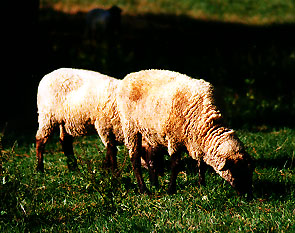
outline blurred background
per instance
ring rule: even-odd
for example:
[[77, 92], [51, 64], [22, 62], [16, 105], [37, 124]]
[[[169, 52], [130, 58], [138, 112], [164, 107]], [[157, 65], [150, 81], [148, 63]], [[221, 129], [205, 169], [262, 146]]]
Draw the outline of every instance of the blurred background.
[[[252, 130], [265, 130], [278, 127], [294, 127], [295, 113], [295, 4], [293, 0], [247, 0], [241, 1], [219, 0], [79, 0], [31, 0], [18, 3], [13, 2], [6, 6], [3, 51], [4, 62], [1, 83], [1, 97], [0, 131], [4, 128], [18, 133], [37, 130], [37, 120], [36, 97], [38, 84], [44, 75], [60, 67], [78, 68], [96, 71], [121, 79], [128, 73], [146, 69], [167, 69], [183, 73], [195, 78], [201, 78], [212, 83], [217, 89], [228, 122], [231, 127]], [[113, 5], [120, 11], [114, 11]]]

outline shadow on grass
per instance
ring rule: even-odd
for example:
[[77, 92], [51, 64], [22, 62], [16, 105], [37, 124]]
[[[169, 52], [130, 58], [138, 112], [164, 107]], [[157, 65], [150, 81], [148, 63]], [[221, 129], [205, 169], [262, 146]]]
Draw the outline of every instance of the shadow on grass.
[[292, 157], [288, 155], [284, 155], [277, 158], [269, 158], [259, 159], [255, 160], [255, 163], [256, 167], [263, 168], [274, 168], [283, 169], [288, 168], [293, 169], [295, 164], [295, 156]]
[[254, 182], [255, 193], [256, 192], [258, 196], [267, 198], [269, 197], [279, 199], [290, 196], [293, 192], [294, 195], [294, 179], [292, 180], [289, 173], [294, 169], [294, 157], [287, 156], [289, 155], [285, 155], [278, 158], [266, 159], [257, 159], [255, 162], [256, 164], [256, 168], [263, 169], [259, 171], [255, 170], [257, 174], [257, 178]]
[[[269, 198], [280, 200], [290, 196], [293, 192], [294, 195], [294, 188], [293, 188], [295, 184], [289, 176], [288, 178], [288, 174], [285, 174], [283, 169], [294, 169], [294, 157], [290, 158], [291, 157], [286, 155], [279, 158], [269, 159], [259, 159], [255, 161], [256, 168], [267, 169], [266, 174], [261, 174], [256, 171], [253, 172], [258, 174], [253, 180], [254, 192], [254, 197]], [[182, 162], [182, 170], [187, 172], [189, 174], [196, 176], [194, 185], [198, 186], [198, 174], [196, 170], [196, 161], [191, 158], [185, 158]], [[211, 167], [207, 166], [206, 172], [217, 176], [219, 175]], [[185, 189], [186, 185], [191, 185], [190, 183], [184, 182], [178, 187], [181, 189]], [[276, 174], [272, 173], [276, 171]], [[167, 167], [168, 172], [169, 168]], [[262, 172], [265, 173], [265, 171]]]
[[291, 194], [295, 192], [291, 190], [293, 190], [294, 184], [283, 182], [264, 180], [256, 180], [254, 184], [254, 196], [257, 198], [264, 198], [268, 199], [269, 198], [279, 200], [285, 199], [289, 199]]
[[[0, 117], [0, 126], [8, 121], [10, 127], [35, 128], [37, 123], [36, 102], [36, 92], [38, 83], [43, 76], [55, 69], [62, 67], [84, 68], [101, 72], [121, 79], [128, 73], [140, 70], [153, 68], [174, 70], [195, 77], [201, 77], [211, 82], [216, 86], [230, 88], [230, 92], [224, 94], [223, 99], [227, 99], [229, 118], [233, 125], [240, 126], [246, 124], [264, 124], [287, 125], [293, 124], [295, 113], [293, 106], [295, 95], [293, 85], [288, 85], [295, 75], [295, 32], [295, 25], [291, 24], [263, 26], [250, 26], [239, 24], [214, 22], [199, 20], [184, 16], [148, 14], [142, 15], [123, 15], [122, 22], [121, 34], [115, 38], [92, 43], [85, 36], [85, 13], [68, 14], [50, 9], [39, 9], [39, 20], [34, 16], [34, 21], [29, 38], [18, 43], [19, 54], [31, 54], [32, 60], [24, 56], [19, 57], [21, 66], [11, 71], [11, 76], [15, 79], [6, 79], [1, 97], [5, 111]], [[11, 87], [13, 87], [14, 98], [7, 98], [10, 94]]]

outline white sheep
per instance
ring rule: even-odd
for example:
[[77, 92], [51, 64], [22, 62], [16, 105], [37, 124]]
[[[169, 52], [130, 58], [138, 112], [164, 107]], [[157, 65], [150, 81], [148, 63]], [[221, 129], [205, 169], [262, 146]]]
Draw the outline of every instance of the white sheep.
[[45, 144], [55, 128], [59, 126], [60, 132], [60, 138], [63, 150], [68, 159], [68, 163], [69, 169], [75, 169], [77, 165], [72, 146], [73, 137], [86, 135], [96, 131], [107, 149], [106, 161], [114, 170], [117, 166], [116, 155], [116, 142], [123, 142], [123, 137], [119, 117], [116, 108], [116, 89], [120, 80], [115, 79], [99, 73], [85, 70], [65, 68], [61, 68], [50, 73], [44, 76], [39, 85], [37, 97], [39, 128], [36, 135], [36, 150], [38, 162], [37, 169], [44, 172], [43, 157]]
[[226, 180], [241, 194], [247, 192], [251, 193], [252, 181], [252, 173], [251, 158], [245, 151], [241, 143], [235, 135], [234, 131], [223, 126], [221, 113], [216, 107], [213, 95], [213, 88], [211, 84], [202, 80], [197, 80], [181, 74], [174, 72], [162, 70], [146, 70], [127, 75], [123, 80], [118, 89], [118, 110], [120, 117], [126, 145], [129, 151], [135, 174], [141, 193], [148, 192], [141, 174], [140, 161], [141, 138], [145, 138], [148, 144], [155, 148], [162, 147], [168, 148], [168, 152], [171, 157], [171, 178], [168, 190], [169, 193], [176, 193], [176, 178], [179, 171], [180, 156], [182, 151], [187, 151], [191, 157], [198, 161], [199, 173], [199, 182], [203, 184], [204, 178], [203, 161], [214, 168], [217, 173]]
[[[50, 73], [44, 76], [39, 85], [37, 97], [39, 128], [36, 135], [36, 151], [38, 163], [37, 169], [44, 172], [43, 156], [45, 145], [49, 137], [55, 128], [59, 126], [60, 130], [60, 139], [64, 153], [67, 156], [69, 169], [74, 170], [77, 164], [72, 145], [73, 137], [86, 135], [97, 132], [107, 149], [105, 164], [114, 170], [118, 167], [116, 158], [117, 150], [116, 145], [123, 144], [123, 135], [117, 110], [116, 97], [116, 91], [118, 84], [122, 81], [96, 72], [84, 70], [65, 68], [61, 68]], [[157, 161], [152, 160], [157, 151], [148, 147], [148, 144], [144, 142], [143, 147], [144, 152], [143, 157], [142, 164], [149, 169], [151, 181], [156, 185], [157, 169]]]

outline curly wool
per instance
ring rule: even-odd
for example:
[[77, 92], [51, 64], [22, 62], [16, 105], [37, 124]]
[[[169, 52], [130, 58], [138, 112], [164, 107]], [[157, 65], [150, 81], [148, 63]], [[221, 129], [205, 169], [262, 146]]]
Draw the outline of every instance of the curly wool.
[[[60, 126], [60, 137], [63, 138], [67, 134], [76, 137], [91, 134], [97, 132], [106, 148], [113, 139], [111, 135], [115, 136], [116, 143], [123, 144], [124, 140], [121, 124], [117, 109], [116, 98], [117, 88], [121, 80], [116, 79], [99, 73], [91, 71], [67, 68], [61, 68], [50, 73], [44, 76], [39, 85], [37, 97], [39, 128], [36, 135], [37, 140], [48, 138], [56, 126]], [[145, 161], [141, 159], [142, 164], [145, 168], [149, 168]], [[145, 142], [142, 143], [145, 150], [150, 146]]]
[[222, 126], [222, 116], [215, 104], [215, 100], [213, 94], [213, 86], [209, 83], [201, 79], [197, 80], [176, 72], [161, 70], [146, 70], [130, 74], [125, 77], [118, 90], [118, 107], [125, 139], [125, 143], [131, 154], [136, 150], [134, 143], [135, 133], [139, 132], [148, 143], [154, 147], [161, 146], [167, 147], [170, 155], [185, 149], [189, 152], [190, 156], [197, 160], [203, 160], [209, 165], [213, 167], [223, 178], [232, 183], [234, 179], [228, 170], [222, 171], [227, 161], [241, 159], [243, 156], [241, 151], [242, 147], [239, 141], [234, 135], [234, 131]]
[[36, 136], [36, 139], [47, 137], [48, 133], [55, 127], [60, 125], [65, 132], [72, 136], [80, 136], [88, 134], [95, 130], [98, 132], [104, 144], [107, 145], [109, 132], [112, 131], [116, 137], [116, 141], [123, 141], [123, 137], [118, 114], [116, 107], [116, 89], [120, 80], [115, 79], [99, 73], [85, 70], [65, 68], [61, 68], [50, 73], [43, 77], [39, 84], [37, 97], [39, 129]]

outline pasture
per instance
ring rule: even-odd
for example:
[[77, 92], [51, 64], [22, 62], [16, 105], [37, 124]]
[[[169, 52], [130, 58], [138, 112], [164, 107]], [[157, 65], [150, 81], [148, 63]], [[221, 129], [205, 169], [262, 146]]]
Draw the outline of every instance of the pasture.
[[[170, 174], [168, 169], [160, 180], [160, 189], [149, 187], [152, 192], [151, 196], [139, 194], [128, 154], [124, 147], [120, 147], [118, 158], [119, 166], [119, 171], [116, 177], [101, 167], [105, 154], [104, 148], [97, 136], [77, 138], [74, 149], [79, 162], [79, 171], [69, 172], [67, 168], [66, 161], [57, 138], [53, 138], [47, 147], [45, 157], [45, 174], [35, 173], [35, 145], [29, 137], [21, 138], [17, 141], [3, 140], [6, 145], [12, 145], [2, 149], [0, 195], [1, 200], [0, 213], [0, 232], [137, 232], [238, 232], [294, 232], [295, 228], [295, 151], [295, 131], [287, 128], [278, 130], [268, 130], [264, 132], [252, 132], [239, 130], [238, 135], [245, 144], [247, 149], [256, 161], [256, 168], [254, 174], [254, 199], [250, 201], [237, 196], [231, 186], [210, 169], [206, 173], [207, 186], [201, 188], [197, 184], [197, 175], [190, 159], [184, 156], [184, 168], [178, 177], [178, 192], [175, 196], [166, 194]], [[148, 181], [148, 173], [144, 170], [144, 177]]]
[[[173, 4], [168, 0], [125, 1], [121, 0], [82, 1], [76, 0], [67, 1], [41, 0], [40, 7], [32, 20], [32, 27], [28, 28], [27, 18], [23, 17], [13, 35], [26, 35], [12, 47], [17, 51], [18, 68], [10, 70], [10, 78], [4, 80], [0, 96], [2, 103], [0, 120], [0, 232], [295, 232], [295, 90], [292, 84], [295, 76], [295, 6], [292, 0], [250, 1], [225, 1], [183, 0]], [[202, 78], [212, 83], [220, 93], [224, 113], [229, 126], [237, 130], [238, 135], [249, 153], [256, 160], [256, 167], [253, 175], [254, 199], [250, 200], [237, 196], [234, 190], [210, 168], [206, 173], [206, 186], [199, 187], [193, 161], [183, 154], [183, 170], [177, 178], [177, 194], [171, 196], [166, 193], [170, 176], [168, 155], [165, 174], [159, 179], [160, 189], [150, 188], [147, 170], [143, 175], [153, 195], [140, 195], [125, 146], [119, 146], [118, 160], [119, 168], [116, 176], [102, 167], [106, 150], [97, 135], [75, 139], [74, 150], [78, 161], [79, 171], [69, 172], [57, 135], [46, 145], [45, 162], [45, 174], [35, 172], [36, 161], [34, 137], [37, 129], [36, 92], [39, 81], [46, 74], [59, 67], [69, 67], [93, 70], [121, 79], [130, 72], [153, 68], [177, 71], [196, 78]], [[85, 12], [94, 7], [107, 8], [115, 4], [123, 9], [120, 35], [110, 40], [92, 41], [85, 37]], [[16, 98], [8, 98], [12, 92]]]

